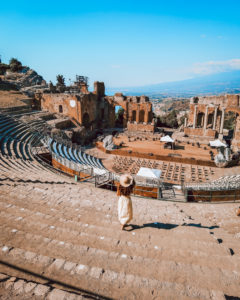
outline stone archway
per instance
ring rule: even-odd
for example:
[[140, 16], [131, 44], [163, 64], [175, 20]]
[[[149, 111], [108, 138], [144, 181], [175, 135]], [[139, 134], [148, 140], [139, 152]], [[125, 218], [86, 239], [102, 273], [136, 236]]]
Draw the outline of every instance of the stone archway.
[[133, 110], [132, 113], [132, 120], [133, 122], [136, 121], [136, 110]]
[[152, 111], [149, 111], [148, 114], [148, 118], [147, 122], [151, 122], [152, 118], [152, 114], [153, 116]]
[[90, 126], [90, 118], [88, 113], [86, 111], [83, 115], [82, 123], [85, 128], [89, 128]]
[[215, 114], [211, 113], [208, 115], [207, 124], [207, 128], [212, 128], [213, 126], [214, 115]]
[[203, 112], [201, 112], [197, 114], [197, 127], [203, 127], [204, 123], [204, 119], [205, 115]]
[[115, 108], [115, 127], [118, 128], [123, 128], [124, 126], [124, 116], [125, 112], [124, 108], [120, 105], [116, 105]]
[[142, 123], [144, 122], [145, 111], [144, 110], [140, 110], [139, 115], [139, 122]]
[[224, 123], [223, 128], [227, 130], [228, 130], [228, 136], [224, 137], [227, 138], [225, 139], [231, 141], [234, 137], [235, 133], [236, 125], [238, 114], [234, 111], [228, 110], [224, 115]]

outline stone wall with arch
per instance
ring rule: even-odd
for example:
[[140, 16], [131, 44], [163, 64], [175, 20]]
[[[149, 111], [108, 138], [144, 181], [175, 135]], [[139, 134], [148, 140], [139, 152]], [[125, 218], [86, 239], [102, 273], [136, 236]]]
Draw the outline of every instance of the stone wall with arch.
[[[97, 128], [115, 128], [115, 106], [120, 106], [124, 109], [123, 120], [123, 127], [128, 128], [128, 123], [139, 124], [143, 124], [139, 127], [141, 131], [148, 124], [154, 125], [153, 119], [152, 104], [147, 96], [126, 96], [121, 93], [117, 93], [113, 96], [105, 96], [105, 90], [104, 83], [100, 82], [94, 82], [94, 91], [90, 92], [86, 89], [78, 93], [43, 93], [37, 95], [36, 99], [40, 101], [42, 110], [46, 110], [53, 113], [60, 113], [76, 120], [81, 125], [88, 124], [86, 125], [92, 129]], [[154, 126], [150, 126], [149, 128], [153, 128], [152, 131], [154, 131]]]
[[234, 95], [226, 94], [228, 95], [212, 96], [207, 96], [195, 97], [191, 98], [190, 105], [190, 112], [184, 130], [185, 135], [198, 137], [205, 137], [210, 139], [216, 138], [223, 139], [226, 131], [224, 128], [224, 122], [226, 114], [228, 111], [235, 112], [236, 116], [234, 132], [234, 136], [231, 142], [236, 150], [240, 150], [240, 117], [239, 119], [240, 111], [240, 94], [232, 94]]

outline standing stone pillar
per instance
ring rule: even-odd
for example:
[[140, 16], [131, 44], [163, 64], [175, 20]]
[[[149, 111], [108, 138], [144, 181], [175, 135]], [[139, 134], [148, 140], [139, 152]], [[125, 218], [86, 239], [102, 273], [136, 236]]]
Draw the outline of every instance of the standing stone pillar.
[[188, 127], [187, 126], [187, 118], [185, 116], [184, 121], [184, 128]]
[[129, 114], [129, 104], [127, 101], [126, 106], [124, 113], [125, 118], [124, 119], [124, 127], [128, 127], [127, 126], [128, 121], [130, 121]]
[[136, 122], [139, 123], [139, 119], [140, 109], [139, 105], [137, 105], [136, 118]]
[[147, 123], [148, 123], [148, 110], [145, 109], [144, 118], [144, 122]]
[[196, 128], [196, 124], [197, 110], [197, 105], [194, 105], [194, 115], [193, 126], [194, 130]]
[[208, 106], [206, 106], [206, 108], [204, 120], [204, 132], [207, 128], [208, 114]]
[[215, 108], [214, 115], [213, 126], [213, 130], [217, 129], [216, 128], [217, 114], [218, 107], [216, 105]]
[[222, 108], [222, 112], [221, 123], [220, 130], [220, 134], [223, 134], [224, 118], [225, 116], [225, 108]]

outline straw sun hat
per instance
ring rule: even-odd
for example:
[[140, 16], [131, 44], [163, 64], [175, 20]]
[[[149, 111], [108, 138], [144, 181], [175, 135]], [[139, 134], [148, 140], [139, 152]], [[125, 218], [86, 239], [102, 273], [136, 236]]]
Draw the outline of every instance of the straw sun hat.
[[131, 175], [125, 174], [121, 176], [120, 179], [120, 184], [124, 187], [129, 187], [133, 182], [133, 177]]

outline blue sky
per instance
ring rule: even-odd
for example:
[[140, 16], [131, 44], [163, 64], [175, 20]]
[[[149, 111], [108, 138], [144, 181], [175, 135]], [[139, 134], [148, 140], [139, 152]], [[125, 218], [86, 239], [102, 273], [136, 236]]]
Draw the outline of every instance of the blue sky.
[[240, 0], [217, 1], [213, 0], [192, 1], [184, 0], [149, 1], [133, 0], [71, 1], [13, 1], [2, 2], [0, 6], [0, 52], [3, 61], [7, 62], [12, 57], [16, 57], [25, 64], [33, 68], [47, 80], [55, 81], [56, 74], [64, 74], [67, 83], [70, 78], [74, 79], [75, 74], [88, 76], [91, 84], [94, 80], [104, 81], [107, 87], [118, 87], [137, 86], [184, 79], [196, 76], [231, 70], [240, 69]]

